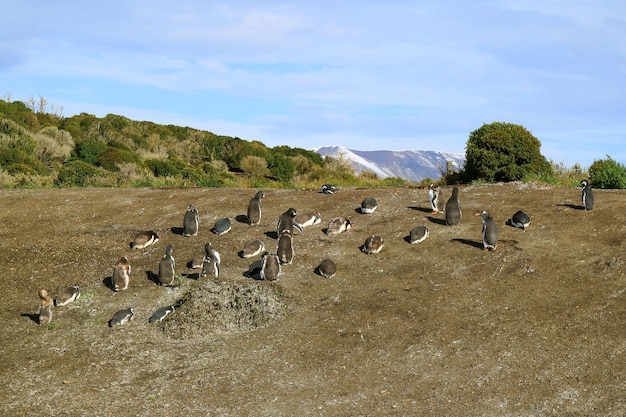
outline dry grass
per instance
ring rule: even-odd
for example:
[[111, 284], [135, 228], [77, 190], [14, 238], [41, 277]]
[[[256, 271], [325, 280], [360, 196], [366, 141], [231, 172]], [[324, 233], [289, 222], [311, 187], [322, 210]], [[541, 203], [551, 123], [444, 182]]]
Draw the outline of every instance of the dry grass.
[[[0, 190], [1, 262], [4, 273], [0, 281], [3, 296], [0, 373], [5, 383], [0, 395], [0, 415], [174, 416], [410, 415], [447, 416], [626, 416], [624, 356], [626, 350], [625, 191], [596, 191], [596, 207], [591, 213], [579, 209], [579, 189], [553, 188], [530, 183], [462, 186], [460, 196], [464, 214], [460, 226], [448, 227], [430, 213], [425, 190], [408, 188], [342, 189], [330, 196], [312, 190], [266, 190], [262, 225], [252, 227], [242, 222], [248, 200], [255, 194], [255, 189], [116, 189]], [[294, 236], [295, 258], [274, 284], [246, 277], [251, 260], [237, 256], [246, 241], [260, 237], [271, 251], [276, 246], [276, 219], [289, 207], [322, 213], [323, 223]], [[79, 284], [84, 296], [69, 306], [55, 308], [52, 326], [38, 326], [35, 321], [39, 287], [53, 291], [66, 284]], [[220, 280], [200, 279], [184, 266], [208, 240], [223, 255]], [[153, 280], [166, 244], [173, 244], [181, 285], [169, 288], [157, 286]], [[501, 240], [495, 253], [481, 250], [480, 219], [472, 215], [485, 208], [496, 218]], [[122, 256], [128, 256], [133, 267], [129, 290], [116, 293], [106, 286], [114, 264]], [[195, 238], [179, 235], [188, 203], [200, 209], [201, 231]], [[130, 250], [129, 243], [137, 231], [154, 229], [162, 235], [161, 242], [144, 250]], [[350, 215], [355, 227], [346, 233], [332, 237], [323, 233], [329, 218]], [[380, 254], [366, 255], [358, 250], [367, 236], [375, 233], [385, 238], [385, 247]], [[504, 225], [509, 216], [522, 207], [532, 218], [527, 232]], [[106, 324], [116, 310], [133, 306], [136, 317], [126, 325], [109, 328]], [[159, 324], [147, 322], [153, 311], [183, 299], [183, 305]], [[430, 237], [415, 246], [406, 242], [409, 229], [421, 224], [429, 226]], [[339, 271], [331, 280], [314, 273], [321, 259], [333, 258]], [[219, 237], [210, 232], [216, 219], [230, 216], [234, 230]], [[371, 215], [358, 214], [357, 207], [369, 195], [377, 199], [380, 207]]]

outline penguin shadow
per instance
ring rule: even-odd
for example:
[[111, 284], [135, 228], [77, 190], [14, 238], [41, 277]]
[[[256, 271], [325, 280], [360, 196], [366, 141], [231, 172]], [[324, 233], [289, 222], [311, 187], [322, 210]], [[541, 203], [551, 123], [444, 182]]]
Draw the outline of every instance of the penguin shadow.
[[109, 275], [109, 276], [104, 277], [101, 281], [104, 286], [113, 291], [114, 291], [114, 286], [112, 276]]
[[430, 213], [433, 211], [429, 208], [422, 207], [412, 206], [407, 207], [412, 210], [414, 210], [426, 213]]
[[253, 261], [250, 265], [249, 269], [243, 273], [243, 276], [247, 278], [257, 280], [261, 280], [260, 271], [261, 273], [262, 265], [262, 259], [261, 259]]
[[31, 313], [25, 313], [21, 314], [21, 317], [25, 317], [28, 318], [37, 324], [40, 324], [39, 319], [39, 314]]
[[446, 225], [446, 223], [445, 219], [436, 218], [432, 216], [427, 216], [426, 218], [429, 222], [440, 225]]
[[159, 275], [153, 272], [148, 270], [149, 271], [145, 271], [147, 279], [158, 285], [160, 285], [159, 280]]
[[557, 206], [566, 207], [577, 210], [585, 210], [585, 208], [584, 206], [567, 203], [563, 203], [561, 204], [557, 204]]
[[175, 227], [177, 226], [173, 227], [169, 230], [174, 234], [179, 235], [183, 235], [184, 229], [183, 227]]
[[483, 250], [483, 243], [481, 242], [466, 239], [460, 238], [455, 238], [451, 240], [457, 242]]
[[247, 215], [237, 215], [235, 218], [236, 222], [240, 223], [249, 224], [249, 221]]
[[277, 231], [268, 231], [264, 233], [266, 237], [276, 240], [278, 240], [278, 235]]
[[199, 280], [200, 278], [200, 272], [192, 272], [188, 273], [184, 273], [180, 275], [185, 278], [195, 280]]

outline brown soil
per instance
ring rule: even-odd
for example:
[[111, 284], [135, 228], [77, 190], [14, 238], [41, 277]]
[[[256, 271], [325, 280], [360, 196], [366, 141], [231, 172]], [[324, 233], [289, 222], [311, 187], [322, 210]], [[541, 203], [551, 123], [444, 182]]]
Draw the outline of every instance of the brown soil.
[[[331, 196], [312, 190], [267, 190], [261, 226], [241, 222], [254, 189], [116, 189], [0, 190], [2, 290], [0, 371], [5, 386], [0, 392], [0, 414], [10, 416], [210, 416], [378, 416], [382, 415], [459, 416], [626, 416], [626, 279], [625, 272], [626, 191], [596, 191], [596, 207], [592, 212], [579, 209], [581, 191], [524, 184], [461, 186], [460, 197], [464, 213], [460, 226], [445, 227], [442, 215], [430, 215], [425, 189], [341, 189]], [[261, 238], [271, 252], [276, 247], [276, 220], [289, 207], [322, 213], [323, 223], [294, 236], [295, 258], [276, 282], [258, 281], [246, 275], [252, 259], [241, 259], [238, 254], [248, 239]], [[54, 297], [60, 285], [79, 284], [82, 298], [64, 307], [55, 307], [51, 324], [38, 325], [39, 289], [44, 288]], [[201, 278], [185, 265], [209, 240], [223, 256], [220, 280]], [[158, 262], [167, 244], [173, 244], [180, 285], [170, 288], [155, 285]], [[490, 210], [499, 228], [499, 246], [495, 252], [482, 251], [480, 218], [472, 215], [482, 209]], [[115, 293], [108, 285], [112, 267], [121, 256], [128, 256], [133, 267], [129, 290]], [[187, 204], [193, 204], [200, 210], [200, 234], [194, 238], [179, 234]], [[342, 235], [330, 236], [323, 232], [330, 217], [350, 215], [355, 227]], [[137, 231], [156, 229], [163, 239], [142, 251], [128, 246]], [[386, 242], [381, 254], [365, 255], [359, 248], [370, 234], [380, 234]], [[533, 220], [527, 232], [505, 225], [506, 220], [521, 207]], [[106, 324], [117, 310], [134, 307], [135, 319], [112, 329]], [[315, 267], [328, 256], [339, 268], [335, 277], [327, 279], [315, 274]], [[428, 225], [431, 235], [422, 243], [411, 245], [406, 240], [411, 227]], [[153, 311], [181, 300], [185, 303], [159, 323], [148, 323]], [[356, 212], [362, 200], [371, 195], [379, 201], [379, 209], [369, 216]], [[210, 232], [217, 218], [231, 217], [232, 231], [220, 237]]]

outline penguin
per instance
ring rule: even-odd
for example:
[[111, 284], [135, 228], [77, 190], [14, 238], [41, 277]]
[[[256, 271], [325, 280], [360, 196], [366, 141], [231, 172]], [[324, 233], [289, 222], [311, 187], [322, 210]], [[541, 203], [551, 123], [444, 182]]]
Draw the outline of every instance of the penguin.
[[78, 286], [74, 285], [63, 287], [58, 290], [56, 299], [54, 301], [54, 306], [64, 306], [71, 303], [75, 301], [79, 298], [81, 294]]
[[200, 251], [195, 253], [194, 254], [189, 267], [191, 269], [198, 269], [202, 268], [204, 262], [205, 256], [204, 248], [200, 253]]
[[361, 249], [365, 254], [376, 254], [381, 252], [384, 246], [384, 241], [382, 237], [377, 235], [372, 235], [366, 239]]
[[332, 194], [336, 191], [336, 187], [330, 184], [323, 184], [320, 189], [320, 193], [327, 194]]
[[580, 184], [582, 188], [582, 207], [586, 210], [592, 210], [594, 205], [594, 197], [592, 189], [587, 180], [582, 180]]
[[459, 224], [461, 220], [462, 215], [461, 206], [458, 195], [459, 191], [457, 187], [453, 187], [452, 194], [448, 200], [445, 207], [445, 221], [448, 226], [455, 226]]
[[156, 232], [152, 231], [142, 231], [137, 234], [133, 242], [130, 243], [131, 248], [138, 249], [142, 249], [155, 243], [161, 238]]
[[410, 230], [409, 235], [409, 242], [410, 244], [414, 244], [419, 243], [425, 240], [429, 235], [429, 231], [428, 227], [424, 225], [420, 225]]
[[116, 312], [108, 322], [109, 327], [112, 327], [124, 324], [132, 319], [134, 315], [134, 309], [132, 308], [121, 310]]
[[38, 291], [38, 295], [41, 300], [41, 305], [39, 311], [39, 324], [48, 324], [52, 322], [53, 310], [54, 302], [52, 298], [50, 297], [45, 289], [41, 289]]
[[111, 282], [113, 290], [116, 291], [124, 290], [128, 289], [130, 276], [132, 268], [127, 257], [121, 257], [113, 268], [113, 272], [111, 278]]
[[334, 234], [339, 234], [348, 230], [352, 228], [352, 223], [349, 219], [342, 217], [335, 217], [329, 220], [329, 224], [327, 230], [327, 235]]
[[276, 254], [265, 254], [262, 260], [262, 264], [260, 272], [260, 279], [269, 281], [273, 281], [277, 280], [281, 273], [281, 264], [279, 259]]
[[175, 279], [175, 260], [173, 256], [173, 249], [172, 245], [167, 245], [164, 256], [160, 259], [159, 265], [158, 284], [168, 286], [173, 284]]
[[156, 310], [149, 319], [149, 323], [161, 322], [166, 316], [174, 312], [175, 311], [175, 307], [176, 306], [172, 305], [171, 306], [163, 307]]
[[258, 191], [253, 198], [249, 201], [247, 209], [247, 217], [249, 225], [257, 225], [260, 223], [262, 214], [262, 200], [265, 196], [265, 191]]
[[321, 223], [321, 216], [319, 212], [309, 212], [305, 213], [298, 213], [294, 219], [295, 222], [302, 227], [308, 227], [316, 225]]
[[436, 199], [435, 203], [436, 207], [438, 213], [442, 213], [445, 212], [445, 206], [446, 200], [444, 200], [444, 194], [442, 188], [438, 185], [435, 190], [436, 190]]
[[280, 237], [283, 231], [288, 230], [293, 236], [294, 229], [295, 227], [301, 234], [303, 231], [302, 227], [294, 220], [297, 215], [297, 210], [294, 208], [290, 208], [280, 215], [277, 225], [277, 235]]
[[253, 239], [245, 244], [241, 253], [241, 258], [248, 258], [253, 257], [260, 254], [265, 251], [265, 246], [263, 242], [259, 239]]
[[219, 252], [213, 249], [211, 243], [207, 242], [205, 245], [205, 255], [203, 263], [202, 270], [200, 277], [213, 276], [211, 277], [219, 278], [221, 258]]
[[370, 214], [374, 212], [377, 208], [378, 204], [376, 199], [372, 197], [367, 197], [369, 198], [366, 198], [362, 201], [360, 209], [360, 213], [365, 214]]
[[195, 236], [198, 234], [199, 224], [199, 214], [197, 208], [192, 205], [189, 205], [183, 219], [183, 236], [189, 237], [190, 236]]
[[520, 210], [518, 210], [509, 220], [509, 224], [514, 227], [521, 228], [525, 231], [525, 230], [530, 224], [530, 218], [527, 214]]
[[327, 278], [331, 278], [336, 274], [337, 268], [335, 263], [330, 259], [325, 259], [317, 266], [317, 271], [322, 277]]
[[215, 226], [212, 231], [216, 234], [218, 235], [222, 235], [230, 231], [231, 229], [231, 222], [229, 218], [223, 218], [216, 221]]
[[493, 218], [489, 214], [487, 211], [483, 211], [476, 216], [481, 216], [482, 220], [482, 236], [483, 246], [484, 250], [496, 250], [498, 241], [498, 234], [495, 222]]
[[285, 229], [281, 234], [278, 240], [276, 253], [279, 259], [281, 264], [291, 264], [294, 256], [293, 239], [290, 232]]
[[440, 199], [440, 187], [436, 187], [431, 183], [428, 188], [428, 195], [431, 208], [431, 214], [438, 214], [440, 210], [439, 211]]

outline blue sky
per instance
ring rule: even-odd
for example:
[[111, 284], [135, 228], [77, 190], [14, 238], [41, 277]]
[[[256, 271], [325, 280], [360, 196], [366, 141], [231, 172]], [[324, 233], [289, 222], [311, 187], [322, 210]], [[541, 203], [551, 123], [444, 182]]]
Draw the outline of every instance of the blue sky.
[[622, 0], [554, 0], [330, 1], [211, 1], [113, 0], [92, 2], [27, 0], [3, 5], [3, 23], [0, 27], [0, 97], [24, 101], [42, 96], [66, 117], [86, 111], [100, 117], [113, 113], [140, 120], [194, 127], [220, 134], [277, 145], [308, 148], [325, 145], [339, 145], [358, 150], [391, 150], [422, 149], [464, 153], [469, 132], [494, 121], [522, 124], [542, 142], [542, 154], [558, 163], [588, 165], [607, 156], [626, 164], [626, 3]]

